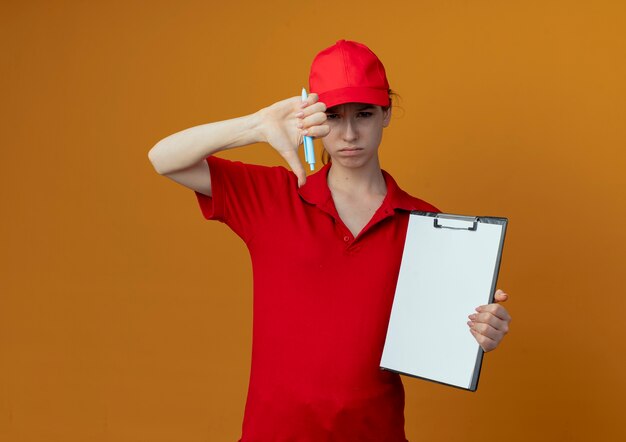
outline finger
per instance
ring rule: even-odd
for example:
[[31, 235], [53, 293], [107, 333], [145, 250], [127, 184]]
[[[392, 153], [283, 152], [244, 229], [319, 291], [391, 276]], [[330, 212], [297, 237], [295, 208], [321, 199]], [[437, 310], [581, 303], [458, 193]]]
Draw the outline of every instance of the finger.
[[305, 135], [310, 136], [317, 138], [321, 138], [329, 134], [330, 132], [330, 127], [327, 125], [320, 125], [318, 126], [314, 126], [302, 132], [302, 135], [305, 136]]
[[475, 331], [497, 342], [501, 340], [504, 334], [498, 330], [497, 330], [488, 324], [468, 321], [468, 326]]
[[298, 117], [306, 117], [319, 112], [325, 113], [326, 109], [326, 105], [322, 102], [318, 102], [307, 106], [304, 108], [294, 110], [297, 112], [295, 116]]
[[470, 329], [470, 331], [476, 340], [483, 349], [486, 352], [490, 351], [496, 348], [498, 344], [493, 340], [483, 335], [472, 329]]
[[475, 323], [482, 323], [487, 324], [506, 335], [509, 330], [508, 322], [501, 319], [497, 317], [490, 313], [475, 313], [467, 316], [469, 320]]
[[505, 321], [510, 321], [511, 317], [505, 307], [499, 304], [490, 304], [477, 307], [475, 310], [480, 313], [484, 312], [488, 312], [493, 314], [499, 318]]
[[296, 118], [296, 127], [300, 129], [308, 129], [309, 127], [319, 125], [327, 121], [327, 117], [326, 113], [322, 112], [316, 112], [312, 114], [308, 115], [302, 110], [294, 115]]
[[294, 149], [289, 151], [281, 151], [280, 153], [296, 176], [298, 180], [298, 186], [301, 187], [306, 181], [306, 173], [304, 168], [296, 151]]
[[313, 93], [308, 94], [307, 100], [306, 100], [309, 104], [310, 105], [315, 103], [318, 102], [319, 98], [319, 96], [317, 93], [311, 92]]
[[303, 101], [302, 102], [300, 106], [301, 108], [305, 108], [317, 102], [319, 98], [317, 93], [309, 93], [307, 99]]
[[327, 115], [322, 112], [317, 112], [300, 120], [299, 122], [305, 129], [314, 126], [319, 125], [323, 123], [327, 120]]

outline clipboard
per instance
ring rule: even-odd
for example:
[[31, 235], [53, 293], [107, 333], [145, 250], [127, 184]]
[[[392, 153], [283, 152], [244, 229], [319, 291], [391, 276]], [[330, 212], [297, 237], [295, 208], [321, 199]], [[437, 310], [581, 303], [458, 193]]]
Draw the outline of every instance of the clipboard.
[[493, 303], [508, 219], [496, 217], [485, 217], [416, 211], [411, 211], [397, 285], [380, 366], [383, 369], [471, 391], [476, 391], [484, 352], [469, 330], [467, 316], [475, 311], [476, 306]]

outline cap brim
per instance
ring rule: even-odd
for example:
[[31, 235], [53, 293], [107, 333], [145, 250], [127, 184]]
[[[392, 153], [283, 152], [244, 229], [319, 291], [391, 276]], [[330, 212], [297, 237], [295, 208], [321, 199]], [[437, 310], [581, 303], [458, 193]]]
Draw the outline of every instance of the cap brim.
[[364, 103], [382, 106], [384, 107], [389, 106], [390, 102], [389, 98], [389, 94], [387, 90], [376, 89], [363, 87], [344, 87], [346, 88], [336, 89], [319, 94], [319, 101], [324, 102], [327, 108], [342, 104], [354, 102], [357, 103]]

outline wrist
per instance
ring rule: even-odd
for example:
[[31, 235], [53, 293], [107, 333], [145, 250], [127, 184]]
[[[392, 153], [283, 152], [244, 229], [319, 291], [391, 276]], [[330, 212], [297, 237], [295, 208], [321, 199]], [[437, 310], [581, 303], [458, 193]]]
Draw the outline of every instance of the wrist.
[[268, 139], [266, 129], [266, 108], [263, 108], [248, 116], [249, 120], [249, 128], [253, 135], [254, 139], [258, 142], [263, 142], [267, 143]]

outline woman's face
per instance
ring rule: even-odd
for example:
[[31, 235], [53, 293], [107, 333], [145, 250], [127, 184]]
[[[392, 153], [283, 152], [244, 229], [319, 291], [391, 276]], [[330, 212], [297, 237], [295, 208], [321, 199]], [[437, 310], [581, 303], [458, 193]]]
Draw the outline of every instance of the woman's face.
[[333, 163], [339, 163], [346, 167], [361, 167], [373, 159], [377, 159], [378, 148], [382, 139], [383, 128], [388, 126], [391, 115], [391, 109], [383, 110], [381, 106], [359, 103], [347, 103], [327, 109], [327, 123], [330, 128], [329, 134], [322, 138], [324, 146], [332, 159]]

